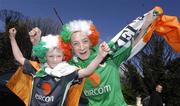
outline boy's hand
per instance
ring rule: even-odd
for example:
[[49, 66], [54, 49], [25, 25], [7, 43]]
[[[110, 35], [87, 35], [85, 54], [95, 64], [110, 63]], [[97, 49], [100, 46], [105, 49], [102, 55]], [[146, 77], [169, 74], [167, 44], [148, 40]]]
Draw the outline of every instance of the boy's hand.
[[104, 58], [108, 53], [109, 53], [110, 49], [107, 43], [106, 42], [102, 42], [100, 45], [99, 50], [99, 55]]
[[9, 28], [9, 38], [15, 38], [17, 31], [15, 28], [11, 28], [10, 30]]
[[40, 40], [41, 34], [41, 30], [37, 27], [34, 28], [29, 32], [30, 40], [33, 45], [36, 45]]

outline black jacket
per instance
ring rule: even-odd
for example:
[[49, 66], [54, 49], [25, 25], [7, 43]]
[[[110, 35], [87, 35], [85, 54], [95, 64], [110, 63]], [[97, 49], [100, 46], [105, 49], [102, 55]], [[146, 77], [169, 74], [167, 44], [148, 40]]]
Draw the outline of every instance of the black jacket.
[[160, 94], [161, 93], [159, 93], [156, 91], [154, 91], [150, 96], [149, 106], [163, 106], [162, 98]]

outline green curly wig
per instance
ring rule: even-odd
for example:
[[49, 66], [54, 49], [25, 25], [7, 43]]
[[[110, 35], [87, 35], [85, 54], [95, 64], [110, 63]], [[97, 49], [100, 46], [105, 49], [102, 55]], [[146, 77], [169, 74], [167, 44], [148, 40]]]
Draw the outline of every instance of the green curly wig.
[[40, 62], [43, 63], [47, 62], [46, 61], [46, 57], [45, 59], [46, 53], [48, 50], [49, 49], [45, 47], [46, 43], [42, 41], [40, 41], [37, 45], [33, 46], [32, 52], [33, 50], [33, 55], [38, 57]]
[[97, 31], [95, 26], [91, 20], [74, 20], [72, 21], [71, 21], [67, 24], [63, 25], [62, 29], [60, 33], [61, 38], [62, 38], [65, 43], [69, 43], [72, 35], [73, 33], [79, 31], [83, 32], [87, 35], [91, 42], [94, 47], [97, 43], [98, 45], [99, 37], [99, 32]]
[[63, 24], [62, 31], [61, 30], [60, 34], [64, 42], [67, 43], [70, 41], [72, 33], [69, 31], [68, 26], [66, 23], [64, 26]]

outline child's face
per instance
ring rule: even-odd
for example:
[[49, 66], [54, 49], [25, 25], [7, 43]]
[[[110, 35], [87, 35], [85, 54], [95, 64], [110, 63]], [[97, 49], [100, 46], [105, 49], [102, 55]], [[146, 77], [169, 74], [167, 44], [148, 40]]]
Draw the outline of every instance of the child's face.
[[87, 35], [86, 35], [82, 32], [75, 32], [77, 33], [73, 33], [71, 39], [71, 44], [75, 54], [80, 58], [80, 59], [85, 60], [89, 58], [91, 45], [90, 41]]
[[46, 56], [47, 64], [52, 68], [53, 68], [58, 64], [63, 61], [64, 55], [62, 51], [63, 50], [61, 50], [58, 48], [53, 48], [55, 49], [51, 49], [47, 51]]

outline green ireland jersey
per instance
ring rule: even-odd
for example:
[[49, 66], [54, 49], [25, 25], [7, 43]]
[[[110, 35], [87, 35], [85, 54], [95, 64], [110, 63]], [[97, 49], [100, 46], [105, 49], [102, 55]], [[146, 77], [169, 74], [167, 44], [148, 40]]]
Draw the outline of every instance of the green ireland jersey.
[[[127, 59], [130, 54], [131, 49], [131, 45], [127, 47], [115, 48], [112, 54], [108, 56], [107, 57], [98, 67], [93, 74], [85, 79], [85, 84], [83, 90], [83, 92], [87, 98], [89, 102], [88, 106], [127, 106], [126, 102], [125, 101], [121, 90], [120, 77], [119, 70], [119, 66], [123, 61]], [[82, 68], [84, 68], [94, 59], [97, 54], [98, 47], [94, 47], [91, 52], [91, 53], [90, 57], [86, 60], [82, 60], [77, 57], [74, 57], [70, 62], [70, 63]]]

